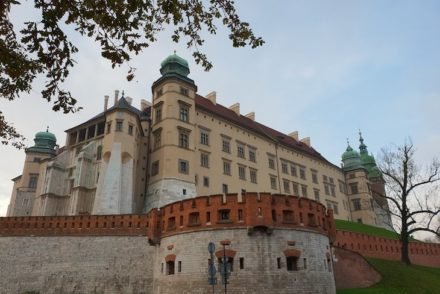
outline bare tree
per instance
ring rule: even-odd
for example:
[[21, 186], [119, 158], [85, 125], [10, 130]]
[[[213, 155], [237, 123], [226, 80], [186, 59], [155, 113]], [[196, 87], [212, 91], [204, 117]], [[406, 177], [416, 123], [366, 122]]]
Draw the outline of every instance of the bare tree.
[[401, 247], [401, 261], [408, 265], [411, 265], [408, 248], [410, 238], [413, 233], [421, 231], [430, 232], [440, 237], [439, 225], [436, 219], [440, 213], [439, 197], [440, 167], [440, 163], [437, 159], [433, 159], [428, 165], [424, 166], [417, 164], [414, 157], [415, 151], [412, 141], [408, 138], [402, 146], [398, 146], [392, 149], [382, 149], [379, 159], [379, 167], [386, 183], [386, 191], [387, 195], [380, 195], [387, 199], [389, 204], [389, 212], [392, 216], [394, 220], [394, 226], [396, 230], [400, 235]]

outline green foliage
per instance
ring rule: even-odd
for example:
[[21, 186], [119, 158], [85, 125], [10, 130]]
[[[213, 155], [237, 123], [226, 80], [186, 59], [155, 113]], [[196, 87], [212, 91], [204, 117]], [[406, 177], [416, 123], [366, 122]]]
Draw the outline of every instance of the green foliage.
[[335, 220], [336, 226], [337, 229], [347, 231], [361, 233], [366, 234], [371, 236], [382, 237], [390, 239], [399, 239], [399, 235], [397, 233], [381, 228], [369, 225], [353, 222], [342, 220]]
[[375, 259], [367, 259], [381, 274], [383, 279], [371, 288], [357, 289], [338, 290], [337, 294], [371, 294], [375, 293], [394, 294], [421, 294], [438, 293], [440, 288], [440, 269], [413, 265], [412, 266], [408, 266], [400, 262]]
[[[264, 44], [262, 38], [255, 36], [248, 23], [240, 20], [232, 0], [113, 0], [86, 0], [62, 1], [34, 0], [35, 7], [41, 14], [39, 21], [27, 21], [21, 33], [23, 37], [19, 40], [8, 15], [13, 5], [20, 5], [20, 0], [2, 0], [0, 6], [0, 96], [13, 101], [23, 92], [29, 93], [33, 82], [38, 75], [46, 75], [46, 84], [41, 93], [43, 98], [50, 101], [54, 98], [53, 110], [68, 113], [80, 110], [70, 92], [61, 87], [75, 63], [73, 56], [78, 50], [63, 30], [66, 26], [72, 27], [84, 37], [93, 39], [100, 44], [102, 57], [109, 60], [113, 67], [125, 63], [129, 65], [127, 81], [133, 80], [135, 69], [128, 64], [133, 55], [137, 55], [155, 41], [158, 33], [168, 27], [174, 28], [171, 38], [175, 43], [186, 38], [186, 45], [192, 52], [195, 61], [208, 71], [213, 65], [200, 50], [205, 40], [201, 35], [204, 30], [215, 35], [218, 23], [228, 28], [233, 47], [249, 46], [255, 48]], [[12, 127], [3, 120], [5, 131]], [[1, 138], [7, 141], [7, 137], [0, 134]]]

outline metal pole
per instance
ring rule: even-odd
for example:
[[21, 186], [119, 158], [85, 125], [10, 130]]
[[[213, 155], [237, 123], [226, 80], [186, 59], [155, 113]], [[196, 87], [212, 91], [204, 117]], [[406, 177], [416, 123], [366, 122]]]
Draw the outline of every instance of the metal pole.
[[227, 265], [225, 249], [226, 244], [223, 244], [223, 255], [224, 277], [225, 290], [225, 294], [227, 294]]

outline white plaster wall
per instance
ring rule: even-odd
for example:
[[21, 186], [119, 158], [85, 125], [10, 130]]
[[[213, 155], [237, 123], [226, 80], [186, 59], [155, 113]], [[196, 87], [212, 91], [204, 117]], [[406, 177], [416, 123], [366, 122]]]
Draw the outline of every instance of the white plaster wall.
[[[197, 196], [196, 186], [192, 183], [191, 183], [176, 179], [171, 179], [163, 179], [154, 183], [149, 185], [147, 195], [145, 212], [147, 212], [154, 208], [158, 208], [173, 202], [179, 201], [190, 198], [193, 198]], [[186, 193], [184, 196], [183, 190], [186, 189]]]

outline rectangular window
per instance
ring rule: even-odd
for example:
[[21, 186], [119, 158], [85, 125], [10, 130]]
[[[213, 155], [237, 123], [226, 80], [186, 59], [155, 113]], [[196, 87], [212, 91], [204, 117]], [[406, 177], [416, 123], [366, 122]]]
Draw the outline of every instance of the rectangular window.
[[187, 149], [188, 147], [189, 149], [189, 132], [183, 130], [179, 130], [179, 147]]
[[256, 150], [252, 148], [249, 148], [249, 160], [253, 162], [256, 162]]
[[312, 179], [313, 183], [318, 184], [318, 176], [317, 172], [313, 171], [312, 172]]
[[181, 173], [188, 174], [189, 172], [189, 162], [186, 160], [179, 159], [178, 163], [179, 167], [179, 172]]
[[304, 197], [308, 197], [307, 186], [303, 185], [301, 185], [302, 195]]
[[228, 192], [228, 185], [227, 184], [223, 184], [222, 187], [222, 192], [223, 194], [227, 194]]
[[338, 215], [339, 214], [338, 203], [334, 202], [333, 203], [333, 208], [334, 214]]
[[189, 107], [186, 105], [181, 104], [180, 107], [179, 115], [179, 119], [184, 122], [189, 122]]
[[288, 164], [284, 162], [281, 163], [282, 168], [282, 172], [285, 174], [288, 174]]
[[283, 180], [284, 192], [288, 194], [290, 194], [290, 182], [287, 180]]
[[324, 184], [325, 195], [330, 195], [330, 192], [329, 185], [325, 183]]
[[188, 96], [188, 89], [184, 88], [185, 87], [180, 87], [180, 94], [185, 95], [183, 96]]
[[223, 173], [226, 175], [231, 175], [231, 169], [230, 162], [228, 161], [223, 161]]
[[156, 93], [156, 98], [157, 98], [163, 95], [163, 90], [161, 87]]
[[351, 194], [358, 194], [358, 184], [356, 183], [350, 183], [349, 185], [351, 190]]
[[250, 169], [250, 181], [253, 183], [257, 183], [257, 170]]
[[298, 258], [297, 257], [289, 256], [291, 257], [286, 257], [286, 263], [287, 271], [297, 271], [298, 269], [297, 262]]
[[353, 210], [356, 211], [362, 210], [361, 209], [361, 204], [360, 199], [353, 199], [352, 202], [353, 206]]
[[246, 168], [244, 166], [240, 166], [239, 164], [238, 168], [239, 178], [242, 180], [246, 180]]
[[159, 161], [156, 161], [152, 163], [152, 167], [151, 172], [152, 176], [154, 176], [158, 174], [159, 172]]
[[230, 141], [226, 139], [223, 139], [222, 142], [222, 148], [223, 152], [230, 153]]
[[275, 176], [270, 176], [270, 180], [271, 188], [276, 190], [277, 188], [276, 180], [277, 180]]
[[237, 146], [237, 156], [241, 158], [245, 158], [245, 146], [242, 144], [238, 143]]
[[239, 260], [240, 269], [244, 269], [244, 258], [242, 257], [240, 257]]
[[129, 125], [128, 128], [128, 133], [129, 135], [133, 135], [133, 129], [134, 129], [133, 125]]
[[290, 167], [290, 171], [292, 176], [297, 177], [297, 169], [295, 165], [291, 165]]
[[180, 261], [178, 261], [178, 272], [181, 272], [182, 270], [182, 262]]
[[28, 187], [34, 189], [37, 187], [38, 175], [36, 174], [31, 174], [29, 180], [29, 182]]
[[314, 189], [314, 194], [315, 200], [319, 202], [320, 201], [320, 197], [319, 190], [318, 189]]
[[335, 197], [336, 196], [335, 193], [335, 186], [331, 185], [333, 186], [330, 186], [330, 188], [331, 196]]
[[274, 157], [270, 156], [268, 158], [268, 162], [269, 168], [274, 169], [275, 169], [275, 161]]
[[118, 132], [122, 132], [123, 130], [123, 122], [122, 120], [118, 120], [117, 122], [116, 120], [116, 126], [115, 131]]
[[305, 168], [303, 167], [299, 167], [300, 178], [305, 180], [306, 179], [306, 175]]
[[230, 213], [229, 209], [221, 209], [223, 210], [219, 210], [218, 215], [220, 221], [229, 220], [230, 218]]
[[107, 133], [108, 135], [111, 131], [111, 122], [107, 123]]
[[204, 176], [203, 179], [203, 186], [208, 187], [209, 187], [209, 177]]
[[201, 153], [201, 166], [204, 167], [209, 168], [209, 155], [205, 153]]
[[161, 107], [157, 107], [155, 110], [155, 123], [157, 123], [161, 121], [162, 119], [162, 107], [160, 106]]
[[277, 268], [280, 269], [281, 267], [281, 258], [277, 258]]
[[161, 130], [158, 130], [153, 133], [154, 140], [154, 144], [153, 148], [156, 149], [160, 147], [161, 145]]
[[293, 182], [293, 195], [298, 196], [299, 196], [299, 185], [297, 183]]
[[204, 130], [201, 130], [200, 137], [200, 144], [205, 145], [209, 145], [209, 135], [208, 131]]

